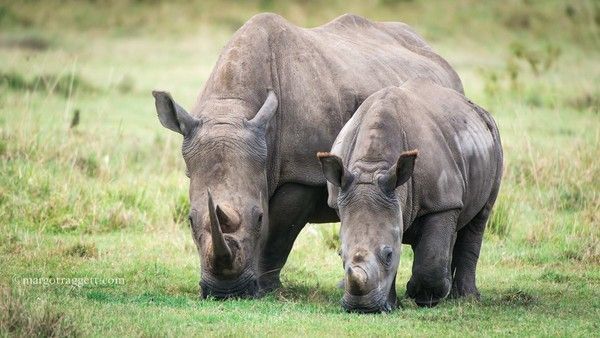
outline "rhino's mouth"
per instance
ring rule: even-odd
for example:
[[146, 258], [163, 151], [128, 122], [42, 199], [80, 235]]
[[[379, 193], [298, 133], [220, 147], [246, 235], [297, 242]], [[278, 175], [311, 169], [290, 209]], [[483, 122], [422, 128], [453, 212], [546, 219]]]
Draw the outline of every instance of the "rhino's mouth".
[[345, 292], [341, 302], [342, 306], [347, 312], [368, 313], [372, 313], [391, 312], [395, 307], [395, 302], [393, 304], [388, 301], [388, 294], [380, 288], [377, 288], [364, 295], [353, 295], [347, 292]]
[[250, 270], [245, 270], [238, 278], [229, 280], [225, 279], [219, 279], [207, 273], [203, 273], [200, 283], [201, 293], [201, 298], [205, 299], [209, 297], [213, 297], [217, 299], [240, 298], [252, 298], [256, 296], [259, 290], [257, 278], [255, 276]]

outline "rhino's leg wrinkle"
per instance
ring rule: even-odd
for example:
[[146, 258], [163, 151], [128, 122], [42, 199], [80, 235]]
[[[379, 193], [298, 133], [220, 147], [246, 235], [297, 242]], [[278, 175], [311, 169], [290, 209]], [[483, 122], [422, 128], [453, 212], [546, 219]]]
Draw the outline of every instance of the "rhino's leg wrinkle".
[[473, 219], [458, 232], [457, 240], [454, 247], [452, 265], [453, 283], [450, 296], [454, 298], [473, 296], [479, 300], [480, 294], [476, 286], [476, 268], [480, 252], [486, 222], [489, 217], [491, 208], [487, 205]]
[[315, 187], [292, 183], [287, 183], [277, 189], [270, 201], [269, 212], [269, 233], [261, 257], [259, 283], [262, 292], [268, 292], [277, 288], [281, 285], [279, 276], [291, 250], [294, 242], [301, 230], [308, 221], [310, 216], [314, 212], [320, 189]]
[[455, 237], [454, 235], [458, 214], [458, 210], [453, 210], [429, 215], [424, 215], [418, 220], [420, 231], [417, 242], [412, 245], [414, 253], [414, 258], [412, 270], [412, 275], [407, 285], [407, 296], [414, 299], [418, 306], [435, 306], [450, 293], [451, 284], [450, 265], [452, 245]]

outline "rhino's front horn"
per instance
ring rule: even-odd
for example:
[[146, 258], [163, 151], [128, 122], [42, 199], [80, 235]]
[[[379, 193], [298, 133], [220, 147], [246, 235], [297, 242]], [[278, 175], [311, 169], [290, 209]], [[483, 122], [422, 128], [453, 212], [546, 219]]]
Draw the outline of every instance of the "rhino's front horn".
[[347, 272], [347, 285], [351, 294], [358, 295], [362, 295], [366, 290], [367, 279], [367, 275], [365, 271], [361, 268], [357, 267], [348, 267]]
[[208, 197], [208, 201], [209, 215], [211, 226], [211, 235], [215, 257], [230, 262], [232, 261], [232, 254], [231, 250], [227, 244], [223, 235], [219, 219], [217, 215], [217, 211], [214, 204], [210, 190], [207, 190]]

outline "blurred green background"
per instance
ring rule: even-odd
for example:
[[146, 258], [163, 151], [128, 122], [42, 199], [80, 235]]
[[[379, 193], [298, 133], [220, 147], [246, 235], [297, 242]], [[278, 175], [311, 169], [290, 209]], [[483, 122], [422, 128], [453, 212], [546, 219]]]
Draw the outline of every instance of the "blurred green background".
[[[600, 62], [600, 2], [591, 0], [567, 1], [510, 0], [506, 1], [309, 1], [14, 1], [0, 1], [0, 335], [122, 335], [155, 336], [191, 334], [296, 336], [375, 335], [546, 335], [597, 336], [600, 331]], [[306, 226], [282, 274], [284, 288], [262, 300], [198, 301], [199, 259], [187, 227], [187, 181], [180, 153], [181, 138], [159, 126], [150, 92], [154, 88], [168, 89], [184, 107], [190, 108], [228, 38], [254, 14], [267, 11], [278, 13], [301, 27], [319, 26], [347, 12], [380, 21], [402, 21], [414, 27], [460, 74], [468, 97], [491, 112], [499, 125], [506, 156], [503, 186], [485, 237], [478, 273], [482, 300], [447, 301], [434, 309], [421, 309], [404, 299], [402, 308], [388, 315], [364, 316], [343, 313], [338, 303], [342, 292], [335, 287], [343, 272], [337, 253], [337, 224]], [[23, 278], [74, 277], [124, 278], [124, 285], [24, 285]], [[410, 272], [412, 251], [405, 247], [397, 280], [398, 293], [403, 295]]]

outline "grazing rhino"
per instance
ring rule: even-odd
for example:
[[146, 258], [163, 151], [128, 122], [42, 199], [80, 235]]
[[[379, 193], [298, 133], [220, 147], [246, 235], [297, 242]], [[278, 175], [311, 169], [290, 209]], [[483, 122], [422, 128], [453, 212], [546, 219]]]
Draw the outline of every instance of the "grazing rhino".
[[503, 155], [498, 129], [490, 114], [454, 90], [442, 87], [428, 80], [413, 79], [398, 87], [385, 88], [371, 95], [360, 107], [339, 134], [330, 152], [318, 154], [328, 185], [330, 206], [338, 211], [341, 222], [340, 236], [342, 247], [341, 254], [345, 271], [343, 305], [347, 311], [370, 312], [389, 311], [396, 306], [395, 279], [399, 262], [401, 243], [411, 244], [414, 252], [412, 275], [407, 285], [407, 295], [423, 306], [433, 306], [449, 294], [458, 297], [479, 295], [475, 282], [475, 272], [485, 226], [498, 192], [502, 173]]
[[413, 30], [403, 23], [378, 23], [353, 15], [344, 15], [323, 26], [307, 29], [294, 26], [276, 14], [260, 14], [253, 17], [237, 31], [223, 50], [193, 109], [188, 113], [172, 99], [168, 92], [153, 91], [159, 119], [163, 126], [183, 135], [182, 153], [190, 180], [189, 195], [191, 206], [190, 218], [192, 233], [201, 258], [201, 289], [203, 297], [211, 296], [218, 298], [253, 296], [279, 286], [279, 275], [298, 234], [307, 222], [329, 222], [338, 220], [336, 213], [327, 206], [326, 183], [314, 154], [319, 150], [329, 148], [340, 130], [362, 102], [373, 92], [391, 85], [398, 85], [415, 76], [428, 77], [441, 85], [463, 92], [461, 81], [449, 64], [434, 52]]

